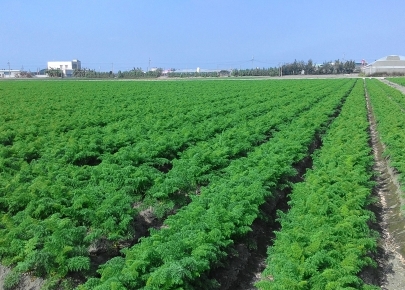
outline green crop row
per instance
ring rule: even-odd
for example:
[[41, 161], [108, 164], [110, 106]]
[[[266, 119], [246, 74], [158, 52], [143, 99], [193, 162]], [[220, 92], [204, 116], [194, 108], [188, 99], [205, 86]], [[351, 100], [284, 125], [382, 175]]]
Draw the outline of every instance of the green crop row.
[[223, 177], [213, 180], [208, 187], [202, 189], [201, 194], [193, 197], [192, 202], [167, 219], [160, 230], [152, 230], [150, 237], [142, 238], [140, 243], [122, 251], [125, 257], [115, 257], [99, 268], [101, 279], [91, 278], [80, 289], [188, 289], [208, 287], [208, 282], [204, 277], [207, 271], [225, 257], [227, 247], [233, 243], [233, 239], [244, 235], [251, 230], [252, 223], [258, 217], [260, 205], [264, 203], [266, 198], [272, 196], [272, 192], [283, 178], [297, 174], [293, 165], [304, 158], [308, 152], [308, 148], [321, 128], [325, 125], [351, 89], [355, 81], [351, 81], [351, 85], [341, 87], [317, 103], [309, 110], [290, 122], [280, 126], [279, 131], [274, 133], [270, 141], [257, 147], [245, 157], [235, 160], [225, 169]]
[[[144, 88], [145, 84], [140, 85], [141, 90], [128, 83], [124, 96], [119, 95], [120, 92], [108, 90], [97, 95], [88, 91], [91, 87], [97, 91], [97, 87], [92, 86], [81, 93], [77, 92], [70, 87], [76, 88], [76, 84], [63, 83], [56, 89], [52, 86], [41, 94], [37, 92], [41, 87], [32, 87], [34, 93], [17, 91], [3, 95], [3, 104], [0, 108], [4, 121], [0, 123], [1, 129], [0, 144], [18, 146], [20, 154], [16, 156], [28, 161], [40, 158], [45, 155], [65, 163], [72, 163], [78, 165], [92, 164], [88, 161], [100, 162], [107, 158], [116, 164], [129, 156], [134, 166], [150, 160], [154, 157], [172, 155], [189, 143], [205, 139], [235, 124], [242, 118], [250, 117], [257, 109], [259, 103], [265, 102], [268, 98], [268, 94], [263, 94], [263, 87], [257, 91], [254, 86], [251, 92], [255, 97], [248, 98], [235, 89], [223, 87], [212, 88], [207, 92], [216, 95], [216, 99], [206, 96], [206, 92], [198, 94], [197, 88], [190, 86], [183, 89], [179, 86], [177, 92], [167, 92], [162, 89], [174, 89], [170, 87]], [[67, 94], [63, 97], [53, 91], [58, 88]], [[222, 118], [223, 114], [231, 116], [236, 113], [240, 114], [235, 118]], [[188, 92], [197, 94], [199, 98], [187, 97]], [[10, 99], [14, 101], [13, 105], [4, 103]], [[130, 150], [138, 152], [128, 156]], [[148, 100], [148, 94], [152, 94]]]
[[405, 158], [404, 142], [405, 138], [405, 112], [404, 107], [398, 104], [399, 99], [405, 100], [405, 95], [381, 82], [372, 78], [371, 80], [366, 80], [366, 84], [377, 123], [377, 130], [379, 133], [379, 137], [385, 146], [383, 154], [389, 158], [390, 164], [393, 167], [400, 173], [400, 182], [403, 186], [405, 182], [404, 176], [405, 170], [405, 164], [403, 161]]
[[405, 78], [403, 77], [398, 77], [396, 78], [386, 78], [390, 81], [400, 85], [405, 86]]
[[335, 119], [323, 140], [323, 146], [314, 154], [313, 168], [306, 173], [304, 182], [295, 185], [290, 196], [290, 210], [286, 213], [279, 212], [279, 219], [281, 223], [281, 230], [276, 233], [276, 238], [273, 245], [268, 251], [267, 267], [262, 274], [262, 281], [255, 285], [261, 289], [284, 289], [288, 290], [309, 289], [375, 289], [366, 284], [357, 276], [365, 266], [377, 266], [368, 254], [376, 251], [377, 237], [367, 224], [374, 219], [374, 214], [365, 208], [371, 201], [370, 196], [373, 184], [371, 178], [373, 173], [371, 169], [373, 160], [369, 144], [368, 123], [363, 84], [359, 81], [352, 91], [342, 109], [341, 114]]
[[[222, 136], [229, 136], [230, 158], [239, 158], [238, 153], [263, 140], [262, 132], [267, 129], [261, 124], [254, 125], [251, 120], [263, 121], [262, 114], [276, 113], [295, 102], [300, 106], [302, 97], [313, 90], [320, 94], [326, 94], [341, 85], [350, 86], [350, 81], [331, 81], [327, 83], [315, 81], [261, 82], [150, 82], [134, 83], [96, 82], [2, 82], [0, 89], [0, 257], [3, 264], [13, 266], [17, 272], [31, 272], [36, 275], [62, 277], [71, 272], [86, 272], [91, 266], [89, 247], [104, 239], [114, 242], [112, 246], [118, 247], [120, 242], [134, 237], [133, 220], [137, 213], [134, 204], [142, 199], [148, 189], [165, 176], [159, 167], [164, 166], [187, 148], [212, 139], [221, 143]], [[244, 133], [234, 129], [242, 121], [249, 125]], [[247, 140], [236, 149], [234, 141], [241, 137], [243, 133]], [[204, 161], [201, 166], [213, 166]], [[333, 87], [324, 91], [329, 84]]]
[[386, 96], [388, 98], [398, 106], [404, 111], [405, 111], [405, 98], [404, 94], [399, 91], [400, 90], [395, 89], [392, 87], [381, 82], [381, 83], [379, 86], [380, 91], [383, 92]]
[[[146, 191], [146, 196], [152, 199], [146, 202], [147, 206], [154, 206], [156, 210], [158, 202], [155, 199], [166, 199], [176, 193], [182, 192], [184, 193], [199, 190], [199, 186], [206, 184], [210, 180], [213, 175], [216, 176], [218, 171], [228, 166], [232, 159], [245, 155], [252, 150], [257, 144], [265, 142], [265, 140], [271, 138], [271, 134], [278, 130], [280, 125], [289, 122], [300, 115], [303, 111], [307, 110], [316, 103], [336, 89], [342, 86], [350, 86], [350, 82], [339, 82], [330, 86], [318, 89], [316, 93], [312, 91], [302, 91], [298, 94], [289, 94], [281, 99], [274, 99], [267, 101], [271, 105], [266, 112], [254, 119], [241, 121], [241, 124], [224, 131], [213, 138], [208, 140], [199, 142], [181, 153], [179, 158], [172, 161], [173, 168], [166, 174], [155, 180], [151, 188]], [[171, 202], [165, 202], [164, 207], [170, 206]]]

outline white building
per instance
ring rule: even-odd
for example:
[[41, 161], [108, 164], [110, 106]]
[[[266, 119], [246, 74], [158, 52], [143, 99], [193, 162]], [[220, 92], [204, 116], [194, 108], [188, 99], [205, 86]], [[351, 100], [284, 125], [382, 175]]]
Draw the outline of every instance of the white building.
[[0, 69], [0, 78], [14, 78], [19, 76], [20, 72], [20, 70], [6, 69]]
[[74, 60], [70, 61], [50, 61], [47, 66], [48, 70], [54, 69], [55, 70], [61, 70], [63, 73], [64, 77], [72, 77], [73, 75], [73, 71], [77, 69], [78, 70], [82, 69], [81, 68], [81, 62], [78, 60]]
[[397, 55], [390, 55], [379, 59], [372, 63], [362, 67], [362, 70], [367, 76], [372, 75], [405, 75], [405, 57]]

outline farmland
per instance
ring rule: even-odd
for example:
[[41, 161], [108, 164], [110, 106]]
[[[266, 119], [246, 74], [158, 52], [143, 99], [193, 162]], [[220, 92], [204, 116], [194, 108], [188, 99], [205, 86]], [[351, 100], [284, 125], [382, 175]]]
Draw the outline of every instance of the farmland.
[[[364, 282], [356, 275], [365, 266], [377, 266], [367, 254], [376, 250], [377, 244], [376, 236], [368, 227], [367, 223], [374, 218], [373, 213], [365, 209], [365, 205], [371, 201], [370, 197], [372, 185], [371, 180], [371, 170], [372, 158], [368, 141], [369, 137], [367, 131], [369, 125], [366, 116], [365, 98], [358, 98], [363, 92], [363, 88], [359, 82], [348, 98], [339, 116], [333, 123], [323, 140], [323, 146], [314, 158], [313, 170], [308, 171], [305, 177], [305, 182], [297, 184], [291, 194], [290, 211], [286, 214], [281, 215], [282, 230], [278, 233], [274, 244], [269, 253], [268, 267], [264, 272], [265, 279], [259, 283], [261, 289], [299, 289], [304, 286], [310, 289], [337, 289], [351, 287], [355, 289], [364, 289]], [[351, 132], [349, 139], [347, 133]]]
[[397, 78], [388, 78], [390, 81], [396, 83], [400, 85], [405, 86], [405, 79], [404, 77], [401, 77]]
[[[367, 226], [376, 218], [367, 206], [372, 203], [373, 174], [364, 85], [368, 89], [380, 132], [393, 168], [403, 175], [403, 133], [405, 102], [402, 94], [376, 80], [344, 79], [302, 79], [294, 80], [117, 82], [113, 81], [20, 81], [0, 83], [0, 263], [13, 268], [7, 282], [11, 289], [23, 272], [47, 279], [48, 288], [59, 287], [61, 281], [68, 281], [82, 289], [215, 289], [221, 286], [212, 275], [232, 253], [236, 244], [245, 242], [254, 221], [271, 219], [262, 212], [264, 204], [273, 204], [274, 212], [282, 191], [293, 187], [288, 213], [279, 213], [281, 228], [269, 253], [266, 269], [257, 287], [264, 289], [335, 289], [341, 287], [373, 289], [357, 275], [364, 268], [378, 266], [371, 255], [377, 248], [378, 234]], [[302, 182], [292, 185], [297, 176], [305, 178]]]

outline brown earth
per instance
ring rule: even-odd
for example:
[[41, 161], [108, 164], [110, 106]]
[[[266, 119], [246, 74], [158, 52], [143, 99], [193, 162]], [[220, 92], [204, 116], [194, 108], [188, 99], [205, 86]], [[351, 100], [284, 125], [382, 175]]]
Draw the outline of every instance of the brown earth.
[[405, 220], [404, 213], [401, 209], [404, 204], [403, 194], [400, 189], [397, 173], [390, 167], [389, 160], [382, 156], [384, 149], [384, 144], [380, 141], [376, 127], [376, 123], [372, 108], [367, 91], [365, 91], [370, 125], [371, 143], [373, 150], [375, 162], [374, 169], [378, 174], [376, 177], [377, 185], [374, 190], [374, 194], [378, 197], [378, 202], [373, 206], [378, 222], [377, 229], [380, 233], [380, 237], [376, 259], [378, 263], [378, 269], [375, 273], [382, 289], [390, 290], [405, 289], [405, 261], [404, 257], [405, 251]]

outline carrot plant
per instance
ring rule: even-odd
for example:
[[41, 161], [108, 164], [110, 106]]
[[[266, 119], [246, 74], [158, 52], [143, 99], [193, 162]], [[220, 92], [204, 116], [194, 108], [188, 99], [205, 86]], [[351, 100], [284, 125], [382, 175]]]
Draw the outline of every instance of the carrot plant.
[[[211, 139], [202, 141], [197, 143], [180, 154], [179, 158], [172, 161], [173, 168], [166, 174], [156, 180], [151, 188], [146, 191], [147, 199], [146, 203], [156, 207], [156, 204], [163, 204], [155, 199], [160, 200], [170, 198], [170, 196], [178, 192], [189, 192], [196, 189], [199, 185], [207, 183], [216, 172], [228, 166], [231, 161], [245, 155], [254, 149], [256, 145], [262, 143], [271, 138], [273, 133], [279, 130], [279, 126], [294, 119], [310, 108], [317, 102], [342, 85], [342, 83], [336, 83], [335, 86], [321, 88], [314, 94], [312, 89], [307, 91], [300, 89], [299, 93], [286, 95], [281, 98], [273, 98], [269, 100], [267, 106], [261, 105], [267, 110], [259, 116], [248, 120], [244, 119], [240, 124], [222, 132]], [[164, 207], [170, 203], [163, 203]], [[301, 100], [297, 103], [297, 99]]]
[[295, 119], [280, 126], [279, 131], [274, 133], [273, 138], [257, 147], [245, 157], [235, 160], [225, 169], [223, 177], [215, 179], [201, 191], [201, 195], [192, 197], [192, 202], [167, 219], [160, 230], [152, 230], [150, 237], [142, 238], [141, 242], [123, 251], [124, 257], [116, 257], [100, 267], [99, 271], [101, 278], [92, 278], [79, 289], [188, 289], [208, 287], [209, 282], [203, 278], [207, 271], [225, 257], [227, 248], [233, 243], [233, 239], [244, 235], [251, 230], [252, 223], [258, 217], [260, 205], [264, 203], [266, 198], [272, 196], [272, 189], [275, 189], [282, 178], [296, 174], [293, 165], [306, 156], [309, 146], [313, 141], [317, 132], [323, 127], [355, 83], [351, 81], [318, 102], [309, 110], [303, 113]]
[[388, 78], [389, 81], [396, 83], [400, 85], [405, 86], [405, 78], [403, 77], [398, 77], [394, 78]]
[[405, 182], [404, 176], [405, 172], [405, 165], [403, 161], [405, 157], [405, 153], [403, 145], [405, 138], [404, 130], [405, 128], [405, 96], [397, 90], [386, 85], [374, 79], [370, 80], [366, 80], [366, 85], [377, 123], [377, 129], [379, 133], [379, 137], [384, 145], [385, 145], [383, 155], [389, 159], [390, 165], [398, 171], [399, 175], [399, 180], [402, 187]]
[[374, 220], [374, 214], [365, 208], [371, 203], [370, 195], [373, 185], [371, 178], [373, 174], [371, 169], [373, 160], [369, 143], [368, 124], [363, 85], [359, 81], [346, 101], [339, 116], [335, 119], [323, 140], [323, 146], [314, 154], [313, 168], [306, 173], [304, 182], [295, 185], [290, 196], [290, 208], [287, 213], [278, 212], [282, 230], [277, 232], [273, 246], [268, 249], [267, 267], [262, 274], [262, 280], [255, 285], [261, 289], [378, 289], [372, 285], [368, 285], [359, 277], [359, 273], [367, 266], [376, 267], [376, 262], [370, 257], [370, 253], [375, 252], [377, 245], [377, 234], [369, 228], [368, 224]]
[[[380, 83], [376, 83], [370, 86], [375, 87], [376, 84], [380, 93], [385, 95], [390, 101], [390, 103], [393, 103], [396, 107], [400, 107], [404, 112], [405, 110], [405, 95], [397, 89], [393, 88], [392, 87], [381, 82]], [[370, 80], [367, 80], [368, 84]], [[374, 79], [372, 82], [376, 80]]]
[[[117, 252], [120, 247], [134, 241], [134, 220], [138, 214], [137, 204], [144, 203], [156, 208], [170, 209], [177, 193], [190, 194], [186, 191], [196, 185], [210, 183], [209, 189], [203, 189], [201, 195], [210, 196], [199, 210], [203, 212], [218, 201], [208, 202], [215, 194], [226, 204], [233, 192], [238, 194], [250, 192], [260, 198], [268, 194], [263, 188], [272, 187], [282, 175], [294, 171], [288, 166], [303, 156], [304, 149], [314, 129], [319, 127], [320, 120], [312, 121], [315, 107], [323, 119], [352, 86], [354, 80], [289, 80], [284, 81], [158, 82], [126, 82], [40, 81], [1, 82], [0, 87], [0, 257], [2, 264], [14, 267], [16, 276], [22, 272], [30, 272], [38, 276], [62, 278], [71, 273], [91, 275], [92, 258], [99, 242], [105, 242], [109, 250]], [[224, 232], [229, 234], [217, 244], [207, 245], [218, 250], [218, 257], [232, 235], [241, 234], [249, 229], [250, 222], [236, 220], [238, 210], [244, 219], [256, 217], [257, 200], [252, 200], [252, 209], [236, 201], [230, 210], [237, 225], [237, 230], [228, 222], [229, 216], [225, 215]], [[280, 137], [298, 117], [308, 122], [302, 142], [291, 148], [284, 145], [291, 136]], [[294, 153], [291, 159], [275, 159], [268, 170], [281, 171], [267, 180], [259, 176], [267, 163], [260, 157], [279, 153], [263, 146], [283, 141], [278, 149], [283, 154]], [[221, 220], [221, 214], [215, 213], [208, 219], [217, 225]], [[210, 258], [199, 271], [203, 271], [214, 260]], [[214, 230], [211, 237], [215, 243], [218, 230]], [[111, 262], [123, 263], [118, 257]], [[209, 254], [201, 247], [201, 255]], [[206, 226], [198, 224], [200, 230]]]

